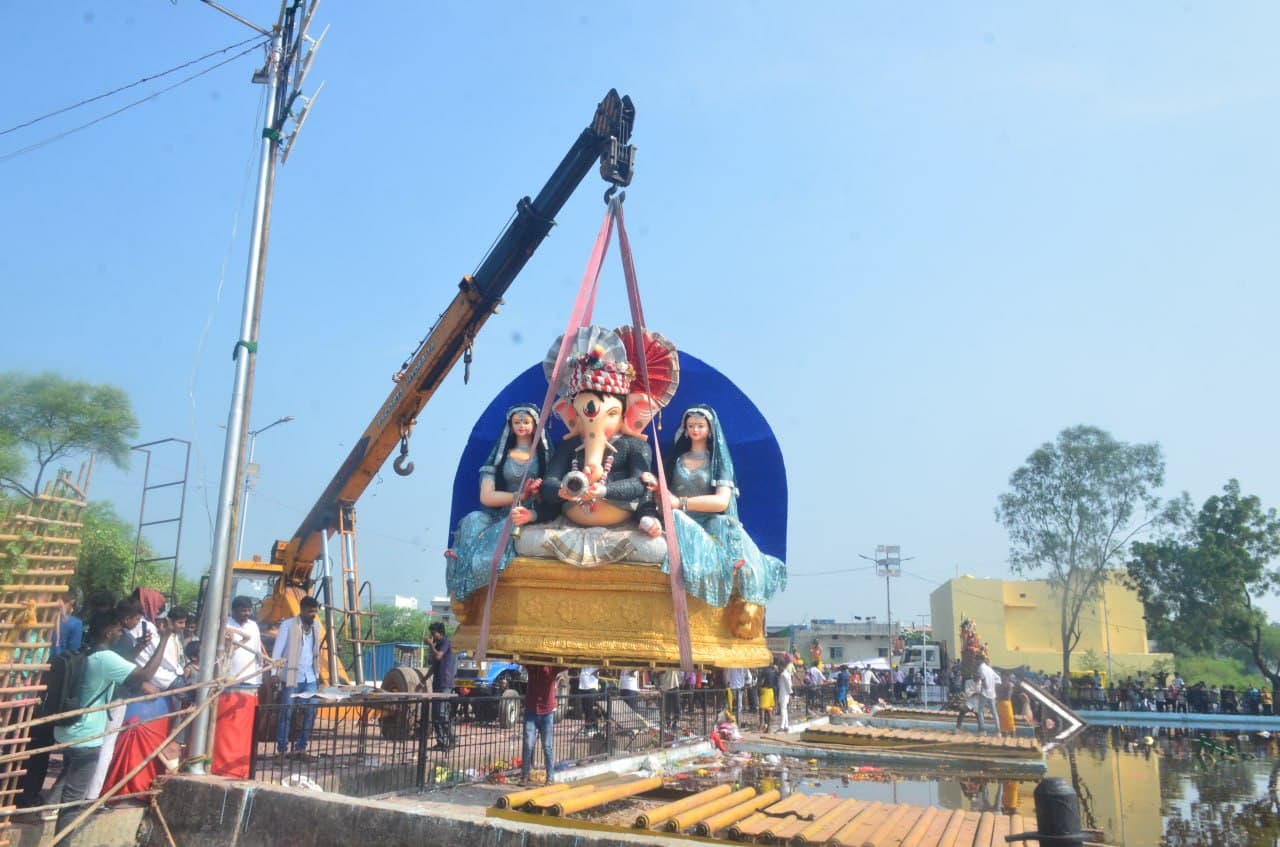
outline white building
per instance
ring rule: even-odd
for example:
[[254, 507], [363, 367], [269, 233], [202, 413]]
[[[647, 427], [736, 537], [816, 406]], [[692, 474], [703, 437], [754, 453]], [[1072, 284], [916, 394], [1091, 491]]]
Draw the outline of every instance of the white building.
[[419, 599], [415, 596], [410, 596], [394, 595], [393, 604], [395, 608], [401, 608], [415, 610], [419, 609]]
[[449, 597], [432, 597], [431, 602], [430, 615], [433, 620], [438, 620], [446, 624], [452, 624], [455, 620], [452, 611], [451, 601]]

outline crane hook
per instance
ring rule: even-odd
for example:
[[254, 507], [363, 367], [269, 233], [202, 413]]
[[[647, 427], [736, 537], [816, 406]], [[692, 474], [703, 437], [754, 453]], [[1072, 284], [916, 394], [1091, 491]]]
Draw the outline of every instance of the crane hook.
[[402, 442], [401, 451], [400, 455], [393, 461], [393, 468], [396, 473], [401, 476], [407, 476], [411, 475], [414, 469], [414, 462], [408, 459], [408, 451], [407, 444]]
[[409, 449], [408, 439], [415, 421], [411, 421], [406, 424], [402, 422], [400, 429], [401, 434], [399, 455], [393, 462], [393, 468], [396, 474], [402, 476], [410, 476], [414, 469], [414, 463], [408, 459]]

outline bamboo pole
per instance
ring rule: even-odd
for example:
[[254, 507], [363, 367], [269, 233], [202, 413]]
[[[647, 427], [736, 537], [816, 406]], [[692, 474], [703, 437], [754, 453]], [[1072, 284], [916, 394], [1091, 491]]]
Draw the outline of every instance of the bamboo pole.
[[[566, 791], [549, 794], [543, 793], [528, 801], [529, 805], [544, 812], [549, 812], [554, 803], [567, 799], [580, 797], [593, 792], [602, 787], [608, 787], [626, 783], [630, 779], [614, 774], [610, 774], [601, 779], [589, 781], [585, 780], [569, 783]], [[538, 791], [544, 791], [544, 789], [534, 789]], [[541, 802], [544, 798], [549, 802]]]
[[863, 816], [864, 808], [870, 810], [881, 805], [855, 799], [845, 799], [826, 813], [818, 817], [792, 837], [792, 844], [799, 847], [810, 842], [824, 843], [837, 831], [852, 820]]
[[711, 816], [697, 823], [694, 828], [696, 835], [711, 837], [718, 831], [779, 800], [781, 796], [779, 789], [771, 789], [744, 803], [739, 804]]
[[558, 802], [552, 806], [551, 813], [556, 816], [563, 816], [619, 799], [659, 788], [663, 785], [662, 777], [651, 777], [618, 785], [601, 788], [578, 798], [571, 798]]
[[793, 794], [764, 811], [753, 815], [735, 824], [730, 827], [730, 837], [734, 840], [746, 840], [760, 835], [775, 821], [786, 815], [792, 814], [804, 802], [811, 799], [805, 795]]
[[[6, 807], [3, 811], [11, 816], [18, 815], [30, 815], [47, 811], [54, 811], [87, 804], [88, 800], [80, 800], [63, 803], [51, 803], [38, 806], [22, 807]], [[137, 792], [126, 794], [118, 794], [112, 799], [121, 800], [148, 798], [153, 797], [159, 793], [158, 788], [142, 792]]]
[[876, 844], [880, 843], [882, 838], [901, 826], [901, 822], [910, 814], [919, 812], [912, 807], [907, 805], [898, 805], [890, 810], [879, 822], [869, 821], [865, 834], [860, 838], [863, 844], [869, 843]]
[[702, 820], [734, 806], [745, 802], [756, 796], [757, 792], [754, 787], [746, 787], [727, 795], [686, 811], [671, 818], [664, 826], [667, 831], [679, 833], [693, 826]]
[[66, 712], [56, 713], [39, 718], [35, 718], [6, 725], [5, 730], [9, 732], [20, 729], [25, 729], [71, 716], [78, 716], [122, 705], [126, 705], [153, 700], [159, 697], [184, 693], [204, 687], [222, 686], [223, 688], [242, 683], [247, 679], [260, 673], [275, 669], [284, 664], [283, 660], [277, 660], [262, 668], [248, 669], [239, 676], [234, 678], [225, 676], [203, 683], [197, 683], [179, 688], [122, 700], [113, 700], [99, 705]]
[[621, 780], [620, 775], [614, 772], [606, 772], [571, 782], [555, 782], [521, 791], [512, 792], [499, 797], [495, 804], [496, 808], [516, 808], [523, 804], [540, 795], [544, 796], [563, 791], [582, 788], [589, 785], [594, 786], [613, 784]]
[[814, 803], [806, 807], [805, 814], [785, 822], [771, 831], [775, 840], [781, 843], [786, 841], [841, 802], [840, 798], [832, 796], [821, 796], [816, 798]]
[[[158, 699], [176, 692], [188, 691], [201, 686], [210, 687], [214, 686], [229, 687], [235, 685], [242, 679], [253, 676], [253, 672], [247, 672], [236, 678], [220, 677], [210, 682], [204, 682], [182, 688], [134, 697], [128, 700], [114, 700], [103, 706], [94, 706], [76, 711], [67, 711], [44, 718], [10, 725], [9, 729], [22, 728], [66, 715], [87, 714], [107, 708]], [[56, 743], [48, 747], [36, 747], [0, 756], [0, 765], [7, 764], [11, 761], [24, 761], [33, 755], [59, 751], [66, 747], [74, 747], [85, 742], [107, 737], [121, 730], [116, 728], [90, 736], [85, 736], [74, 741]], [[176, 718], [181, 714], [186, 713], [186, 708], [156, 716], [154, 720], [162, 718]]]
[[729, 794], [733, 789], [731, 785], [725, 783], [664, 805], [637, 816], [634, 826], [641, 829], [652, 829], [672, 817], [688, 809], [694, 808], [704, 803]]
[[571, 783], [563, 782], [557, 782], [551, 784], [514, 792], [499, 797], [495, 802], [495, 806], [500, 809], [517, 808], [531, 800], [565, 791], [571, 787]]
[[534, 788], [528, 788], [523, 791], [514, 791], [499, 798], [492, 804], [500, 809], [516, 809], [535, 797], [551, 795], [563, 791], [571, 791], [576, 788], [583, 788], [587, 786], [606, 786], [620, 782], [623, 778], [611, 770], [610, 772], [574, 780], [570, 782], [556, 782]]
[[928, 834], [937, 818], [944, 813], [936, 807], [928, 807], [904, 837], [900, 847], [925, 847]]
[[149, 803], [150, 809], [159, 821], [165, 834], [168, 844], [172, 847], [177, 847], [177, 845], [167, 821], [160, 808], [156, 798], [152, 796]]

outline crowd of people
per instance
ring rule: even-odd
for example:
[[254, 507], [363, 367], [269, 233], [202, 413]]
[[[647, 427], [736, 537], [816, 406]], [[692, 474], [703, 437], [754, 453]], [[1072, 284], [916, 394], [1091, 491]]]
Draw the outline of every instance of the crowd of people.
[[[1092, 710], [1211, 713], [1223, 714], [1274, 715], [1272, 689], [1255, 686], [1237, 689], [1232, 685], [1221, 686], [1200, 681], [1188, 685], [1180, 674], [1140, 674], [1123, 678], [1119, 683], [1105, 682], [1099, 671], [1072, 679], [1067, 693], [1072, 707]], [[1052, 683], [1055, 694], [1068, 688], [1055, 679]]]
[[[50, 650], [50, 661], [64, 654], [86, 653], [79, 685], [79, 705], [88, 710], [74, 719], [40, 724], [33, 728], [31, 749], [59, 746], [62, 761], [60, 777], [47, 795], [44, 784], [49, 772], [50, 752], [30, 757], [15, 805], [21, 808], [96, 799], [104, 786], [116, 783], [167, 737], [171, 698], [165, 693], [183, 688], [193, 676], [198, 649], [192, 618], [181, 606], [165, 610], [163, 596], [145, 587], [119, 600], [108, 592], [93, 593], [83, 608], [80, 591], [73, 589], [64, 595]], [[176, 769], [181, 757], [180, 737], [164, 747], [149, 766], [129, 781], [127, 788], [149, 783], [159, 769]], [[58, 813], [59, 829], [81, 811], [72, 805]], [[146, 727], [159, 716], [164, 716], [165, 728], [156, 736], [157, 727]]]
[[[56, 817], [60, 830], [81, 814], [84, 805], [118, 784], [120, 796], [146, 794], [157, 775], [178, 770], [186, 757], [187, 727], [179, 725], [196, 701], [200, 649], [195, 618], [182, 606], [168, 606], [160, 592], [143, 587], [120, 599], [105, 591], [94, 592], [85, 603], [78, 588], [64, 594], [49, 651], [49, 661], [56, 670], [78, 665], [79, 673], [71, 693], [79, 707], [63, 719], [46, 721], [33, 727], [29, 749], [55, 748], [29, 757], [15, 804], [20, 810], [64, 804], [56, 813], [45, 812], [46, 819]], [[218, 667], [223, 689], [219, 699], [212, 772], [247, 778], [258, 690], [271, 657], [279, 659], [283, 702], [289, 704], [316, 685], [318, 647], [324, 632], [311, 630], [318, 602], [304, 597], [300, 616], [285, 620], [278, 629], [259, 630], [251, 598], [235, 597], [223, 634], [227, 667]], [[67, 712], [69, 701], [56, 702], [52, 690], [36, 712], [41, 718]], [[293, 742], [295, 755], [305, 753], [309, 726]], [[57, 779], [48, 786], [51, 757], [61, 758]], [[281, 715], [281, 750], [285, 750], [288, 717]]]

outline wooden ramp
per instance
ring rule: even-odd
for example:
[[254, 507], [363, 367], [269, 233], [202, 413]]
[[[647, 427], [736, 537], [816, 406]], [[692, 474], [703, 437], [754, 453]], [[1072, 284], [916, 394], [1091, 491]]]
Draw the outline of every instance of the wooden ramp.
[[560, 783], [507, 794], [488, 812], [491, 816], [583, 830], [640, 833], [648, 833], [656, 837], [717, 842], [822, 847], [994, 847], [1005, 844], [1005, 836], [1032, 830], [1035, 822], [1019, 815], [953, 810], [794, 793], [783, 799], [778, 792], [720, 785], [634, 815], [634, 821], [615, 814], [607, 823], [590, 814], [612, 803], [652, 791], [660, 778], [623, 777], [571, 784]]
[[801, 736], [802, 742], [845, 746], [900, 754], [907, 753], [937, 757], [988, 758], [1012, 760], [1042, 760], [1044, 755], [1039, 743], [1035, 738], [982, 735], [942, 730], [840, 725], [807, 728]]

